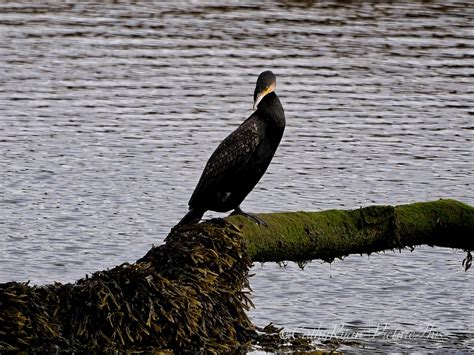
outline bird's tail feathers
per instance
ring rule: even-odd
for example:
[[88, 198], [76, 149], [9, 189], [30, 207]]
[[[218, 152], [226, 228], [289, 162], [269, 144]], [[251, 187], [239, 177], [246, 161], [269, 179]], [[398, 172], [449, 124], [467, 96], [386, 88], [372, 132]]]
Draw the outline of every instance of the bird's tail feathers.
[[188, 212], [180, 221], [177, 225], [179, 226], [182, 225], [187, 225], [191, 224], [198, 223], [202, 217], [205, 211], [191, 208]]

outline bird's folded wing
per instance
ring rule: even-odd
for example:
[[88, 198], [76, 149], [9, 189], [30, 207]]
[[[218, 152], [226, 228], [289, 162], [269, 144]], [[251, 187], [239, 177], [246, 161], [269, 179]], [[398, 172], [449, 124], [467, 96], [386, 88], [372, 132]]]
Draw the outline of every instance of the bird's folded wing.
[[227, 137], [220, 144], [209, 159], [196, 188], [188, 204], [192, 207], [195, 200], [200, 200], [202, 195], [206, 195], [208, 191], [218, 190], [227, 181], [232, 180], [235, 175], [242, 169], [251, 157], [261, 140], [262, 132], [264, 128], [259, 125], [257, 120], [253, 120], [252, 116]]

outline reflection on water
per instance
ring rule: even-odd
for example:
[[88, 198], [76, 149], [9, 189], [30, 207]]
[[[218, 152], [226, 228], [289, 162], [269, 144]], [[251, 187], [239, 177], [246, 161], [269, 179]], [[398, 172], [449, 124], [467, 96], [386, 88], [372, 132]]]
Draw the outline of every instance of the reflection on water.
[[[37, 283], [74, 281], [88, 273], [141, 257], [152, 244], [159, 244], [168, 231], [185, 213], [188, 200], [208, 156], [223, 137], [251, 113], [253, 87], [258, 73], [272, 68], [278, 75], [278, 91], [287, 115], [287, 131], [268, 173], [243, 205], [249, 211], [315, 210], [404, 203], [448, 197], [474, 204], [472, 188], [473, 72], [473, 5], [468, 1], [373, 3], [318, 3], [294, 1], [245, 5], [233, 1], [217, 7], [214, 3], [118, 4], [27, 4], [10, 2], [0, 4], [0, 178], [3, 193], [0, 199], [0, 282], [15, 280]], [[412, 254], [387, 254], [366, 258], [352, 257], [330, 266], [314, 261], [302, 272], [293, 267], [281, 269], [273, 265], [256, 266], [252, 282], [256, 309], [250, 313], [257, 325], [269, 322], [289, 327], [358, 323], [361, 328], [388, 322], [391, 328], [419, 329], [420, 324], [433, 322], [450, 336], [472, 324], [474, 311], [468, 292], [473, 286], [472, 273], [463, 273], [460, 266], [464, 253], [441, 249], [424, 248]]]

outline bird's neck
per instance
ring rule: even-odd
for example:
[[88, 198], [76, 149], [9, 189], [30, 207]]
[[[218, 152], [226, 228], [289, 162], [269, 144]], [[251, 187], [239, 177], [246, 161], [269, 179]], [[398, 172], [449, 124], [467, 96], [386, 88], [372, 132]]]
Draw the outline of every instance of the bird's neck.
[[285, 117], [283, 108], [279, 99], [275, 92], [271, 92], [264, 97], [258, 107], [258, 109], [264, 114], [261, 116], [268, 118], [271, 122], [267, 123], [274, 125], [279, 128], [283, 129], [285, 126]]

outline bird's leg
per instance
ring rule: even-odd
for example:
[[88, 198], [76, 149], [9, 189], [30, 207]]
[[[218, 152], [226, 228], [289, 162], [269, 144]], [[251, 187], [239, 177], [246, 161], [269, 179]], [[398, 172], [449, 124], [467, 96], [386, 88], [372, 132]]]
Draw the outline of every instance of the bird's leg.
[[267, 226], [267, 224], [264, 220], [257, 216], [253, 214], [248, 213], [241, 210], [240, 206], [237, 206], [234, 210], [230, 215], [241, 215], [248, 218], [252, 220], [258, 225], [262, 225]]

